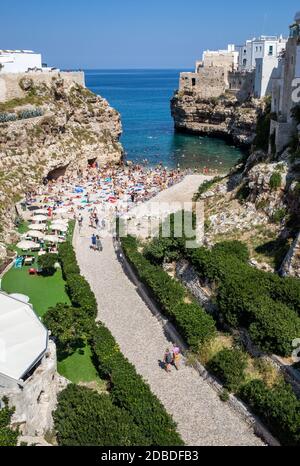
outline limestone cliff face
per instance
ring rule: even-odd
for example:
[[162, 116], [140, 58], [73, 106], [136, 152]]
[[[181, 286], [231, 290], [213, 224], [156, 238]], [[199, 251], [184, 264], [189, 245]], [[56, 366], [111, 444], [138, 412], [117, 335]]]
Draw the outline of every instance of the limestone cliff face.
[[240, 103], [232, 94], [227, 93], [218, 98], [203, 99], [194, 91], [180, 91], [176, 93], [171, 101], [171, 110], [175, 125], [175, 129], [180, 132], [185, 132], [211, 136], [212, 137], [221, 137], [225, 139], [231, 140], [236, 144], [242, 146], [247, 146], [251, 145], [255, 137], [256, 126], [258, 117], [263, 109], [263, 102], [253, 99], [244, 103]]
[[[96, 160], [101, 164], [109, 162], [115, 163], [121, 160], [123, 151], [119, 140], [122, 130], [119, 113], [110, 107], [106, 100], [94, 94], [79, 84], [73, 83], [56, 76], [49, 82], [35, 82], [34, 78], [22, 78], [19, 84], [25, 92], [25, 97], [0, 104], [0, 220], [2, 220], [2, 232], [6, 230], [11, 216], [6, 214], [12, 209], [14, 204], [24, 193], [42, 183], [43, 178], [55, 175], [55, 172], [71, 172], [87, 166], [88, 161]], [[6, 122], [6, 116], [17, 115], [17, 119]]]

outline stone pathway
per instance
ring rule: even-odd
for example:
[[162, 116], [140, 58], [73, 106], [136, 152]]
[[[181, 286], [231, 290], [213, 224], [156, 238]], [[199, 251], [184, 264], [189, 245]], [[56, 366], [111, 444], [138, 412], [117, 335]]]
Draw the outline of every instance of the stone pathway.
[[86, 221], [80, 235], [76, 227], [74, 242], [78, 260], [82, 273], [88, 280], [96, 296], [99, 310], [98, 317], [110, 330], [118, 343], [123, 353], [135, 366], [137, 371], [150, 385], [152, 390], [162, 402], [167, 410], [173, 417], [178, 426], [178, 430], [186, 444], [192, 446], [232, 446], [263, 445], [262, 441], [255, 435], [251, 427], [236, 413], [227, 405], [221, 402], [218, 395], [208, 383], [193, 369], [183, 364], [178, 372], [174, 369], [171, 374], [167, 374], [161, 368], [159, 363], [163, 357], [165, 350], [170, 344], [164, 333], [162, 325], [152, 314], [137, 292], [133, 284], [124, 273], [121, 265], [117, 259], [114, 248], [112, 238], [108, 237], [102, 240], [104, 249], [100, 254], [89, 249], [91, 232]]

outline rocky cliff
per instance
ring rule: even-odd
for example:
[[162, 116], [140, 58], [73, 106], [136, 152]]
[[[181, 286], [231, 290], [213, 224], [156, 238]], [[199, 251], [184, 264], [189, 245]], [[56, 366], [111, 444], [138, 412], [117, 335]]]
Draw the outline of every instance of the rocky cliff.
[[232, 141], [236, 144], [242, 146], [247, 146], [251, 145], [255, 137], [257, 120], [264, 108], [264, 102], [256, 99], [252, 99], [244, 103], [240, 103], [235, 96], [230, 93], [226, 93], [218, 98], [212, 98], [204, 99], [199, 96], [196, 91], [184, 90], [176, 92], [171, 102], [171, 110], [175, 125], [175, 129], [180, 132], [185, 132], [211, 136], [212, 137], [220, 137]]
[[71, 172], [87, 166], [88, 162], [96, 160], [100, 163], [117, 162], [121, 160], [123, 151], [119, 139], [122, 130], [119, 113], [111, 108], [106, 100], [96, 95], [77, 83], [69, 81], [57, 76], [46, 82], [36, 81], [29, 76], [20, 80], [19, 85], [25, 93], [24, 97], [0, 103], [0, 239], [8, 241], [7, 232], [11, 225], [12, 215], [6, 215], [13, 210], [14, 203], [26, 192], [41, 184], [44, 178], [50, 178], [66, 172]]

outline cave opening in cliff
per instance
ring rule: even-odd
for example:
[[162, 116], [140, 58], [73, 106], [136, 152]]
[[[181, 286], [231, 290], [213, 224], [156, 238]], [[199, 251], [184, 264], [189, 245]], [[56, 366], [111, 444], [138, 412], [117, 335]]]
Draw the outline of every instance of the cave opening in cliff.
[[61, 177], [65, 176], [68, 165], [63, 166], [59, 167], [58, 167], [50, 171], [46, 177], [46, 181], [54, 181], [60, 178]]

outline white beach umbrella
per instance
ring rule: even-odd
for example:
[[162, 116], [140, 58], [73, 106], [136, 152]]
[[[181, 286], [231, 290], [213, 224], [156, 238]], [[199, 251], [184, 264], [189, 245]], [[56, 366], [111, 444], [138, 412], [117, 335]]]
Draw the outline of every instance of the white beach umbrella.
[[46, 222], [48, 219], [48, 217], [44, 215], [36, 215], [32, 217], [32, 221], [42, 222]]
[[34, 214], [35, 216], [40, 215], [46, 215], [48, 214], [48, 210], [43, 208], [42, 208], [40, 209], [39, 209], [35, 211], [34, 210]]
[[68, 230], [68, 226], [65, 224], [58, 223], [54, 223], [50, 225], [50, 228], [53, 230], [65, 232]]
[[59, 242], [59, 239], [57, 235], [46, 235], [45, 234], [44, 239], [46, 242], [57, 243]]
[[26, 233], [26, 237], [30, 237], [34, 238], [41, 239], [44, 237], [44, 233], [40, 232], [42, 231], [35, 230], [37, 231], [31, 230]]
[[22, 240], [17, 245], [18, 248], [24, 250], [28, 250], [34, 248], [36, 248], [36, 243], [32, 241]]
[[29, 227], [30, 230], [39, 231], [41, 231], [45, 230], [46, 226], [45, 224], [30, 224]]

